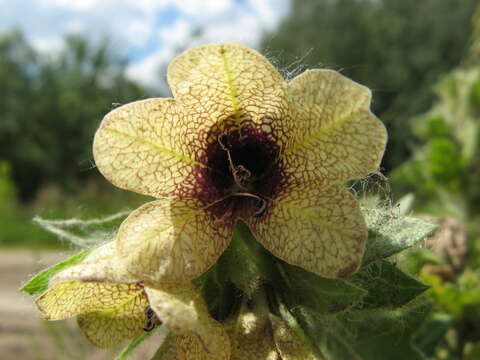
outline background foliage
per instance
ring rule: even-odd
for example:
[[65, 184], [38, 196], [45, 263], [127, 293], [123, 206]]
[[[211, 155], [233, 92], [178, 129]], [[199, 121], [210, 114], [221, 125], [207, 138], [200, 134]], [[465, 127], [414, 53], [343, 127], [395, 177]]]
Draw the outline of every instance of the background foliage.
[[90, 176], [96, 172], [87, 171], [90, 167], [92, 137], [102, 117], [116, 103], [120, 104], [145, 97], [147, 92], [139, 85], [125, 78], [125, 62], [115, 54], [106, 40], [98, 44], [89, 43], [87, 39], [76, 36], [66, 36], [63, 51], [54, 57], [49, 57], [34, 51], [17, 30], [3, 35], [0, 39], [0, 81], [1, 93], [8, 95], [0, 97], [0, 158], [7, 160], [12, 168], [12, 176], [18, 190], [17, 194], [21, 200], [32, 200], [41, 186], [53, 182], [71, 191], [75, 189], [73, 184]]
[[274, 33], [267, 35], [261, 46], [265, 52], [278, 59], [280, 66], [295, 73], [297, 68], [327, 67], [339, 70], [347, 76], [373, 89], [374, 93], [373, 110], [387, 125], [390, 137], [388, 148], [383, 164], [388, 172], [404, 161], [409, 152], [409, 145], [414, 141], [407, 119], [428, 109], [434, 98], [431, 88], [440, 76], [459, 64], [467, 52], [471, 29], [469, 24], [477, 0], [401, 0], [337, 0], [333, 1], [301, 0], [292, 0], [292, 12]]
[[[333, 68], [372, 88], [374, 93], [373, 110], [389, 128], [390, 139], [383, 165], [385, 174], [391, 179], [391, 192], [388, 197], [400, 202], [400, 212], [429, 217], [440, 224], [440, 230], [429, 240], [384, 266], [393, 274], [395, 266], [408, 272], [430, 286], [423, 301], [399, 305], [395, 311], [386, 311], [367, 321], [371, 323], [353, 335], [349, 326], [364, 321], [366, 315], [355, 313], [330, 324], [341, 326], [345, 333], [359, 341], [359, 351], [366, 354], [371, 348], [383, 352], [381, 345], [395, 339], [404, 352], [397, 353], [405, 359], [409, 353], [424, 359], [474, 360], [480, 357], [480, 170], [480, 10], [473, 16], [477, 0], [292, 0], [291, 12], [275, 31], [264, 36], [261, 48], [290, 78], [305, 68], [318, 67]], [[28, 220], [36, 213], [50, 217], [93, 216], [115, 212], [141, 203], [144, 199], [108, 186], [91, 166], [91, 140], [100, 120], [117, 103], [124, 103], [154, 95], [151, 91], [125, 77], [126, 61], [117, 55], [108, 40], [93, 44], [89, 39], [67, 36], [60, 55], [54, 56], [36, 52], [17, 29], [0, 36], [0, 190], [0, 244], [4, 246], [62, 246], [55, 238], [41, 231]], [[343, 353], [343, 345], [330, 338], [324, 346], [334, 353]], [[372, 328], [391, 329], [395, 331], [372, 334]], [[370, 347], [369, 336], [376, 337], [375, 346]], [[354, 280], [365, 286], [360, 276]]]

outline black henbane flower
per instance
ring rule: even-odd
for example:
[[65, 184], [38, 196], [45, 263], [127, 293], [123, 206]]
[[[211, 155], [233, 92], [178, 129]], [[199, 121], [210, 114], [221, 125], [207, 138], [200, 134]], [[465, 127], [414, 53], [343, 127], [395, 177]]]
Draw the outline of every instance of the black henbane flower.
[[249, 226], [258, 241], [277, 257], [325, 277], [348, 277], [359, 268], [367, 236], [366, 227], [356, 199], [344, 186], [345, 181], [362, 177], [376, 170], [383, 154], [387, 137], [384, 126], [370, 111], [371, 91], [332, 70], [309, 70], [287, 83], [266, 59], [255, 51], [237, 44], [228, 43], [196, 47], [187, 51], [175, 59], [168, 68], [168, 81], [174, 95], [173, 99], [154, 98], [131, 103], [120, 107], [107, 114], [95, 136], [94, 153], [97, 166], [104, 176], [117, 186], [158, 198], [134, 211], [121, 225], [116, 240], [118, 253], [128, 271], [141, 279], [165, 282], [183, 282], [199, 276], [213, 264], [230, 242], [236, 220], [241, 219]]

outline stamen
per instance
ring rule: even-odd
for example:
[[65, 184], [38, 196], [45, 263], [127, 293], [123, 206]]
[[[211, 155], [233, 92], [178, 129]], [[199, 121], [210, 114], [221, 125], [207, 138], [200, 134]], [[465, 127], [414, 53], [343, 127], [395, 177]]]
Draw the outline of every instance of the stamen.
[[262, 200], [263, 199], [254, 194], [241, 192], [235, 192], [237, 193], [233, 193], [229, 196], [239, 196], [250, 197], [258, 200]]
[[251, 177], [251, 172], [246, 168], [242, 165], [238, 165], [235, 169], [234, 171], [239, 178], [243, 180], [246, 180]]
[[155, 327], [155, 325], [151, 319], [148, 319], [147, 322], [143, 328], [143, 329], [145, 332], [149, 332], [153, 330]]
[[236, 192], [238, 193], [233, 193], [229, 196], [240, 196], [249, 197], [253, 198], [257, 200], [257, 206], [258, 208], [252, 216], [256, 218], [262, 217], [265, 213], [267, 206], [267, 200], [261, 197], [254, 194], [241, 192]]
[[231, 149], [231, 145], [229, 142], [228, 137], [226, 134], [222, 133], [218, 138], [218, 141], [221, 147], [224, 151], [229, 151], [227, 150]]
[[258, 218], [263, 216], [266, 210], [267, 205], [267, 201], [265, 199], [261, 198], [259, 198], [258, 206], [258, 210], [253, 214], [253, 217]]
[[157, 325], [162, 325], [162, 321], [158, 318], [156, 314], [151, 307], [147, 306], [145, 309], [145, 314], [147, 318], [147, 321], [143, 329], [143, 330], [147, 332], [152, 331], [155, 327]]
[[251, 172], [242, 165], [236, 166], [233, 161], [230, 150], [231, 149], [231, 145], [226, 134], [222, 134], [218, 137], [218, 141], [221, 147], [227, 154], [229, 165], [230, 170], [233, 176], [235, 182], [237, 186], [243, 190], [247, 190], [243, 185], [244, 181], [251, 176]]

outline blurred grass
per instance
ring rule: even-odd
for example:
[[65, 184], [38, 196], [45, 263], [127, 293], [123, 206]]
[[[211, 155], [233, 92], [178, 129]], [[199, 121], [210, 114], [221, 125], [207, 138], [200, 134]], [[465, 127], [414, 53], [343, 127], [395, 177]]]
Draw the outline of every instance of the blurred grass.
[[[127, 210], [133, 210], [143, 203], [149, 200], [149, 198], [116, 188], [104, 180], [91, 181], [87, 183], [80, 189], [73, 193], [67, 193], [57, 186], [53, 185], [44, 186], [34, 201], [28, 204], [20, 204], [15, 197], [15, 185], [10, 181], [8, 164], [0, 161], [0, 247], [4, 248], [57, 249], [71, 248], [71, 245], [44, 230], [31, 219], [36, 216], [48, 219], [63, 219], [76, 218], [85, 220], [104, 216]], [[114, 229], [120, 224], [120, 220], [109, 224]]]

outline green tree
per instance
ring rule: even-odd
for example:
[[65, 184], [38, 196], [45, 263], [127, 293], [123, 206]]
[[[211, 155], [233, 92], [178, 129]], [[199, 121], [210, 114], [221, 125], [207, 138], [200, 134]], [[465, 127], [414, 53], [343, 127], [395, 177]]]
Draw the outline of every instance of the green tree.
[[90, 166], [91, 152], [91, 144], [94, 132], [104, 114], [108, 112], [115, 103], [123, 103], [146, 97], [146, 90], [125, 77], [126, 61], [113, 52], [108, 40], [94, 44], [79, 36], [66, 36], [63, 50], [56, 56], [49, 57], [36, 53], [17, 30], [0, 37], [0, 85], [3, 95], [0, 100], [0, 159], [6, 159], [12, 166], [14, 180], [18, 187], [19, 194], [23, 200], [30, 200], [43, 183], [57, 183], [68, 189], [72, 189], [83, 179], [95, 173], [87, 171]]
[[[38, 60], [34, 51], [26, 42], [20, 32], [13, 31], [0, 37], [0, 91], [2, 95], [0, 99], [0, 160], [8, 159], [10, 163], [15, 163], [18, 176], [23, 178], [23, 189], [29, 189], [35, 181], [36, 170], [30, 156], [24, 156], [25, 148], [24, 144], [29, 143], [22, 129], [29, 116], [29, 109], [34, 102], [35, 84], [32, 73], [36, 71]], [[18, 171], [22, 168], [30, 169], [32, 173], [29, 177], [26, 172]]]
[[426, 111], [432, 104], [434, 97], [431, 88], [440, 75], [447, 72], [458, 64], [467, 51], [470, 31], [470, 19], [476, 4], [476, 0], [338, 0], [291, 0], [292, 9], [290, 14], [272, 34], [267, 34], [262, 42], [263, 51], [277, 57], [286, 71], [296, 71], [290, 66], [298, 67], [299, 60], [307, 67], [327, 67], [339, 69], [346, 75], [374, 90], [373, 110], [388, 125], [390, 137], [389, 146], [383, 165], [388, 171], [396, 167], [406, 159], [413, 140], [406, 120], [413, 115]]

